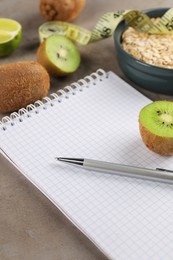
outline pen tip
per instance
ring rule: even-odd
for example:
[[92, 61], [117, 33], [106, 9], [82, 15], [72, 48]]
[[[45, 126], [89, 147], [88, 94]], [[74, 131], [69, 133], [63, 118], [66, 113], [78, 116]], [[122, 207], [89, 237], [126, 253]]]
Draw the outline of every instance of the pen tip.
[[60, 157], [55, 157], [56, 160], [60, 160]]

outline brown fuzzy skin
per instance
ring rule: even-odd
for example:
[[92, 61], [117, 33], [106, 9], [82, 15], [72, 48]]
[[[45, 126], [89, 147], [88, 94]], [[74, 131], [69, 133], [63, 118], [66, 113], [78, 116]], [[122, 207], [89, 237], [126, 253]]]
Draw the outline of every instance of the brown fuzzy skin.
[[38, 100], [39, 100], [48, 95], [48, 93], [50, 86], [50, 80], [49, 75], [43, 66], [38, 63], [34, 61], [23, 61], [15, 63], [0, 65], [0, 112], [4, 113], [9, 112], [15, 111], [21, 108], [25, 107], [29, 104], [33, 103]]
[[140, 121], [139, 119], [139, 124], [140, 132], [142, 139], [145, 145], [152, 151], [158, 154], [163, 155], [173, 155], [173, 136], [171, 137], [166, 137], [158, 136], [149, 131], [148, 129], [144, 127]]
[[73, 20], [80, 14], [84, 7], [86, 3], [86, 0], [40, 0], [40, 6], [39, 4], [40, 12], [44, 18], [48, 21], [54, 21], [52, 20], [59, 21], [68, 21], [68, 22]]
[[46, 49], [45, 51], [46, 45], [46, 40], [42, 42], [39, 47], [36, 54], [37, 59], [38, 63], [40, 63], [47, 71], [50, 75], [57, 76], [58, 78], [58, 76], [62, 77], [60, 76], [65, 76], [69, 74], [70, 73], [66, 73], [57, 68], [57, 66], [56, 66], [49, 60], [47, 55], [46, 54]]

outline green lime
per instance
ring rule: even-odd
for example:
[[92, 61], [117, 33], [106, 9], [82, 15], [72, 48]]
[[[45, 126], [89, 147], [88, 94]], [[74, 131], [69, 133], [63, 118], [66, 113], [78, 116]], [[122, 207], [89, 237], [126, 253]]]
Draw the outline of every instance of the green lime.
[[1, 18], [0, 19], [0, 57], [6, 56], [13, 52], [19, 45], [21, 41], [22, 33], [22, 28], [21, 24], [16, 21], [11, 19]]

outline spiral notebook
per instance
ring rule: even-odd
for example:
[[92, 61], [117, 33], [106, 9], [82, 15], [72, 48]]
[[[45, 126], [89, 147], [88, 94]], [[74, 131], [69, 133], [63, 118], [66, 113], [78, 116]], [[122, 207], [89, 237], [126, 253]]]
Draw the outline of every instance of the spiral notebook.
[[144, 145], [140, 137], [138, 126], [138, 114], [142, 107], [151, 102], [148, 98], [144, 96], [112, 72], [106, 72], [100, 69], [93, 73], [55, 93], [20, 110], [16, 113], [12, 113], [9, 117], [4, 117], [0, 125], [0, 139], [1, 153], [8, 158], [11, 163], [46, 196], [110, 259], [124, 260], [129, 259], [173, 259], [173, 185], [160, 183], [138, 179], [85, 170], [60, 163], [55, 160], [56, 156], [69, 157], [82, 157], [143, 167], [153, 168], [157, 167], [171, 169], [173, 165], [173, 159], [169, 157], [163, 157], [150, 152]]

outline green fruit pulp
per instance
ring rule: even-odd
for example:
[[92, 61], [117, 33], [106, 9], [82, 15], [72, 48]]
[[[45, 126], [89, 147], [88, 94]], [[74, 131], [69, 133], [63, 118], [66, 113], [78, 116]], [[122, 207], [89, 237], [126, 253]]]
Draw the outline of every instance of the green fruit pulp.
[[72, 41], [66, 37], [61, 35], [50, 35], [46, 40], [46, 52], [49, 59], [55, 66], [63, 72], [67, 73], [71, 73], [73, 72], [79, 67], [80, 63], [80, 54], [78, 50]]
[[17, 49], [21, 41], [22, 34], [20, 33], [14, 37], [13, 40], [8, 41], [0, 44], [0, 57], [6, 56], [10, 54], [16, 49]]
[[173, 137], [173, 102], [169, 101], [156, 101], [144, 107], [141, 111], [139, 117], [140, 122], [142, 123], [144, 127], [145, 127], [151, 132], [156, 135], [164, 137]]
[[17, 21], [9, 19], [4, 18], [0, 18], [0, 57], [2, 57], [11, 54], [19, 45], [21, 41], [22, 33], [22, 28], [20, 24]]

